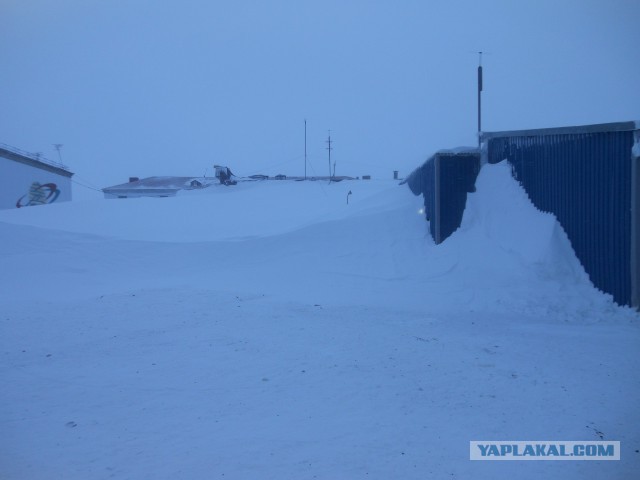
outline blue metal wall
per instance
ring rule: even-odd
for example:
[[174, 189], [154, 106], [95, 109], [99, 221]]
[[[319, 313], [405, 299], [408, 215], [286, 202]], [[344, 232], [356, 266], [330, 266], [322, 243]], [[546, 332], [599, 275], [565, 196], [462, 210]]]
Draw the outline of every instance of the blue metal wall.
[[[426, 220], [431, 221], [435, 213], [435, 185], [434, 181], [435, 175], [435, 167], [434, 160], [435, 156], [431, 156], [426, 162], [411, 173], [403, 183], [407, 184], [414, 195], [423, 195], [424, 212]], [[431, 228], [432, 237], [434, 234], [432, 224]]]
[[514, 175], [526, 190], [534, 205], [542, 211], [553, 213], [564, 228], [579, 259], [596, 287], [612, 295], [616, 302], [623, 305], [631, 305], [631, 171], [633, 131], [615, 128], [591, 128], [582, 128], [484, 134], [489, 163], [497, 163], [506, 159], [513, 165]]
[[475, 191], [475, 181], [479, 171], [480, 163], [479, 152], [464, 151], [459, 153], [449, 152], [440, 152], [431, 157], [408, 177], [406, 183], [415, 195], [423, 194], [425, 215], [426, 219], [430, 221], [430, 233], [436, 243], [440, 243], [452, 234], [460, 225], [466, 204], [467, 193]]
[[467, 193], [475, 192], [475, 183], [480, 167], [480, 158], [479, 153], [449, 154], [436, 154], [436, 159], [439, 175], [439, 186], [438, 190], [439, 196], [439, 227], [436, 233], [437, 243], [442, 242], [460, 227], [467, 199]]

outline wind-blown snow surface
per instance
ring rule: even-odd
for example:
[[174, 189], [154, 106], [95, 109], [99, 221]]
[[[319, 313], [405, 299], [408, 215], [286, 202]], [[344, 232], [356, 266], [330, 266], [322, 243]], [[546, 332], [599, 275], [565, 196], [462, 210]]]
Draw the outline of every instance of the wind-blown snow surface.
[[[535, 210], [504, 164], [483, 167], [460, 229], [442, 245], [433, 245], [423, 217], [417, 213], [422, 199], [393, 183], [359, 181], [328, 185], [315, 182], [259, 182], [211, 188], [169, 199], [135, 199], [63, 204], [0, 212], [0, 303], [1, 407], [0, 479], [317, 478], [475, 478], [633, 478], [640, 467], [638, 317], [592, 287], [553, 216]], [[622, 441], [621, 462], [469, 462], [470, 440], [600, 440]]]

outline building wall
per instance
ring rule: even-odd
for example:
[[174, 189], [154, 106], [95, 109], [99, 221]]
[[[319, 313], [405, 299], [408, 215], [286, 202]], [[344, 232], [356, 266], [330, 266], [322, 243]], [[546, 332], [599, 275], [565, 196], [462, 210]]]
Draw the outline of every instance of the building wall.
[[68, 201], [72, 200], [71, 185], [71, 178], [60, 175], [56, 173], [0, 157], [0, 209], [7, 209], [35, 205]]

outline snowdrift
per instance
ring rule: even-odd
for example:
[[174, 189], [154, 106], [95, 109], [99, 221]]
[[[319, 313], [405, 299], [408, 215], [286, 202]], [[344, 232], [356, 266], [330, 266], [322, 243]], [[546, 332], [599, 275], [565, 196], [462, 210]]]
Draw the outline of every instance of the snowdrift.
[[[524, 309], [538, 314], [549, 309], [559, 309], [571, 317], [583, 317], [588, 311], [615, 312], [609, 298], [594, 290], [572, 250], [569, 241], [554, 217], [537, 210], [511, 175], [507, 163], [484, 166], [477, 180], [477, 192], [469, 195], [461, 228], [439, 247], [433, 244], [427, 234], [427, 225], [418, 213], [421, 200], [393, 182], [345, 182], [329, 185], [313, 182], [255, 182], [231, 188], [222, 186], [167, 199], [148, 198], [65, 204], [0, 212], [5, 249], [22, 253], [5, 259], [10, 266], [4, 272], [30, 272], [32, 259], [45, 257], [56, 266], [40, 272], [43, 277], [65, 277], [65, 282], [45, 280], [48, 288], [28, 293], [52, 298], [101, 293], [100, 286], [111, 281], [127, 289], [135, 285], [204, 285], [217, 289], [266, 293], [304, 300], [381, 306], [396, 304], [442, 311], [464, 309]], [[4, 291], [7, 299], [15, 298], [9, 289]], [[16, 224], [39, 228], [19, 228]]]
[[[640, 334], [635, 313], [617, 306], [591, 286], [554, 217], [535, 210], [505, 165], [484, 166], [478, 178], [477, 192], [470, 195], [461, 228], [441, 245], [433, 245], [421, 209], [422, 199], [391, 182], [345, 182], [335, 185], [297, 182], [257, 183], [162, 199], [108, 200], [0, 211], [0, 343], [2, 388], [0, 392], [0, 477], [8, 479], [195, 478], [327, 478], [416, 479], [433, 478], [630, 478], [640, 469], [637, 399]], [[619, 462], [469, 462], [469, 440], [514, 439], [620, 440], [624, 448]]]

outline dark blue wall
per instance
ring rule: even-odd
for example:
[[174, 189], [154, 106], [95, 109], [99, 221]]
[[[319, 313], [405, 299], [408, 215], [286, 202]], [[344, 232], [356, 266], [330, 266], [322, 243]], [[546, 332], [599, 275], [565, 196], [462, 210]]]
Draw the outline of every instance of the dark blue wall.
[[467, 199], [467, 193], [475, 191], [475, 181], [479, 171], [480, 161], [479, 152], [466, 152], [459, 153], [440, 152], [431, 157], [408, 177], [406, 183], [415, 195], [423, 194], [426, 219], [430, 221], [430, 233], [436, 243], [440, 243], [452, 234], [460, 226]]

